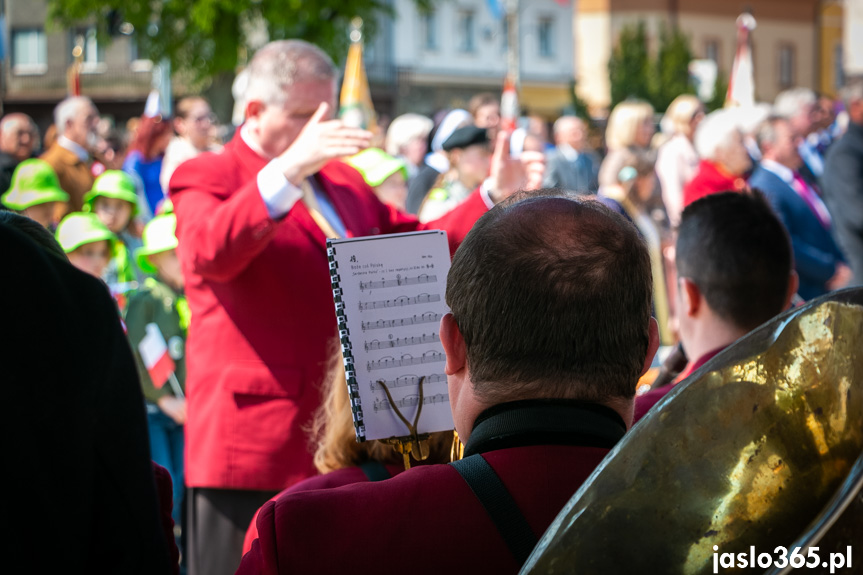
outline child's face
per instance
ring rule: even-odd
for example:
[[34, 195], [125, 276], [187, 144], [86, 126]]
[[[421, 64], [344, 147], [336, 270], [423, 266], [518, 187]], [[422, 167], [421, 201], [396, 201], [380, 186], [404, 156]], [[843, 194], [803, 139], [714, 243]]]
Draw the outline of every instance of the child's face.
[[101, 277], [104, 270], [108, 264], [110, 259], [110, 247], [107, 239], [95, 242], [87, 243], [67, 254], [70, 261], [77, 268], [96, 277]]
[[49, 202], [36, 205], [24, 209], [21, 214], [33, 220], [47, 228], [53, 223], [54, 209], [57, 202]]
[[131, 218], [132, 212], [132, 204], [124, 200], [99, 196], [95, 199], [94, 206], [94, 211], [97, 216], [108, 229], [116, 234], [124, 230], [127, 226]]
[[149, 260], [157, 270], [158, 276], [170, 286], [175, 289], [180, 290], [184, 287], [184, 280], [181, 269], [180, 263], [174, 249], [150, 255]]
[[402, 172], [399, 170], [394, 173], [375, 188], [375, 192], [383, 203], [388, 204], [402, 211], [406, 211], [406, 204], [408, 189]]

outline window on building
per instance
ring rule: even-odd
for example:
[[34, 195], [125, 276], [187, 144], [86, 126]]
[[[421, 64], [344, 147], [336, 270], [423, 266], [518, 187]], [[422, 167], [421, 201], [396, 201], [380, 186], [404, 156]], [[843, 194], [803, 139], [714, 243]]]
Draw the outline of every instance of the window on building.
[[720, 41], [716, 39], [709, 39], [705, 41], [704, 58], [713, 61], [716, 65], [718, 70], [720, 67]]
[[508, 50], [509, 46], [509, 21], [507, 17], [501, 18], [502, 34], [501, 46], [504, 51]]
[[151, 72], [153, 65], [152, 61], [146, 58], [147, 51], [150, 40], [146, 33], [141, 34], [135, 32], [128, 37], [130, 64], [130, 69], [134, 72]]
[[436, 50], [438, 46], [437, 31], [437, 16], [435, 10], [431, 10], [421, 16], [421, 28], [423, 47], [427, 50]]
[[43, 73], [47, 70], [46, 47], [46, 37], [43, 29], [20, 29], [12, 31], [12, 60], [13, 70], [16, 74]]
[[98, 41], [95, 27], [88, 28], [78, 28], [70, 31], [71, 40], [70, 55], [73, 59], [72, 52], [79, 45], [82, 49], [82, 63], [85, 71], [88, 69], [94, 69], [105, 63], [105, 51]]
[[459, 51], [464, 52], [475, 52], [475, 15], [474, 11], [468, 10], [459, 11], [458, 22], [459, 46]]
[[538, 28], [538, 50], [541, 57], [549, 58], [554, 56], [554, 20], [549, 17], [543, 17], [539, 19]]
[[796, 65], [795, 58], [795, 49], [793, 45], [787, 44], [781, 44], [779, 50], [779, 85], [781, 89], [789, 88], [795, 86], [795, 69]]

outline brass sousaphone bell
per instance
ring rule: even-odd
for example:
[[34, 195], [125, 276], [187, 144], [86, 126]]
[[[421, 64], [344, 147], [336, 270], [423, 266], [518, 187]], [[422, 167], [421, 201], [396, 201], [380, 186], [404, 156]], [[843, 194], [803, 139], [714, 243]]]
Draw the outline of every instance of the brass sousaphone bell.
[[[633, 574], [788, 573], [791, 566], [782, 566], [780, 545], [788, 550], [785, 562], [798, 545], [811, 573], [863, 573], [863, 312], [863, 287], [830, 294], [779, 316], [729, 347], [676, 387], [639, 422], [609, 454], [552, 523], [523, 568], [522, 573]], [[853, 565], [832, 571], [831, 553], [848, 554]], [[734, 553], [734, 568], [717, 567], [722, 554]]]

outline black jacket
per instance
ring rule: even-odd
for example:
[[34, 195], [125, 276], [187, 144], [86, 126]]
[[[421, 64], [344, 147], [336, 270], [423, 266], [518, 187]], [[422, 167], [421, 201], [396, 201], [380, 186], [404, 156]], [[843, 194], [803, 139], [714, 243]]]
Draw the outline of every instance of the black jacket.
[[854, 273], [854, 278], [851, 285], [863, 285], [863, 126], [851, 122], [845, 135], [829, 149], [826, 160], [824, 173], [822, 177], [822, 192], [832, 217], [836, 237]]

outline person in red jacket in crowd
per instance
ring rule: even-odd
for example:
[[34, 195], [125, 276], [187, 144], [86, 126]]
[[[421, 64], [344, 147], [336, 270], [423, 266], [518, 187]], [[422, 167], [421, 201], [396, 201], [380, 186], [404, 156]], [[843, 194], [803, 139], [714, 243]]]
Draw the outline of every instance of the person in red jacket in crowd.
[[747, 189], [745, 176], [752, 166], [752, 161], [744, 144], [743, 136], [739, 126], [739, 117], [731, 110], [717, 110], [704, 118], [697, 128], [694, 139], [695, 148], [701, 160], [695, 176], [684, 186], [683, 197], [684, 207], [707, 195], [723, 191], [740, 191]]
[[381, 203], [357, 171], [339, 160], [368, 146], [371, 134], [332, 118], [337, 72], [330, 58], [317, 47], [298, 40], [273, 42], [260, 49], [248, 66], [248, 84], [244, 97], [246, 122], [220, 153], [205, 153], [181, 165], [170, 179], [170, 193], [177, 219], [178, 252], [186, 282], [186, 293], [192, 316], [188, 337], [186, 454], [188, 497], [188, 554], [190, 575], [232, 573], [240, 561], [244, 533], [256, 509], [279, 491], [315, 473], [304, 431], [321, 399], [318, 390], [337, 335], [325, 241], [327, 237], [360, 236], [427, 229], [446, 229], [453, 250], [482, 213], [518, 189], [540, 186], [544, 164], [540, 154], [511, 158], [502, 136], [490, 178], [459, 207], [437, 221], [420, 226], [417, 220]]
[[442, 317], [440, 335], [445, 351], [449, 395], [456, 431], [465, 443], [465, 458], [453, 464], [419, 466], [388, 480], [285, 495], [263, 506], [257, 521], [258, 537], [236, 573], [333, 573], [353, 570], [380, 573], [516, 573], [542, 534], [568, 500], [630, 426], [636, 383], [649, 366], [658, 345], [658, 327], [650, 316], [652, 283], [648, 252], [633, 225], [598, 202], [565, 196], [557, 189], [500, 205], [479, 219], [455, 255], [447, 278], [446, 301], [452, 312]]
[[713, 194], [689, 205], [682, 213], [676, 247], [676, 261], [678, 282], [677, 303], [681, 344], [688, 360], [684, 369], [668, 383], [657, 385], [635, 400], [635, 421], [639, 420], [679, 382], [686, 378], [733, 342], [788, 308], [798, 286], [798, 278], [794, 269], [790, 239], [783, 225], [762, 194], [756, 191], [743, 193], [729, 192]]

